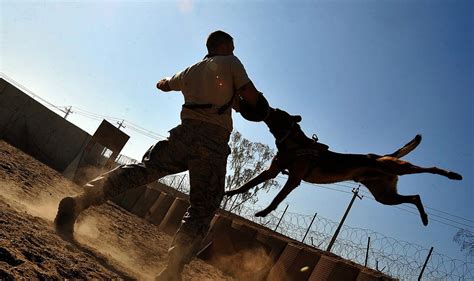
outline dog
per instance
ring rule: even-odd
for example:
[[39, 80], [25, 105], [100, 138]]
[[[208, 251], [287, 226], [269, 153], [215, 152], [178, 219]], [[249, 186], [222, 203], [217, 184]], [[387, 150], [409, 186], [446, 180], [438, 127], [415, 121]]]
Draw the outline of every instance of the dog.
[[462, 176], [457, 173], [434, 167], [427, 168], [414, 165], [399, 159], [415, 149], [421, 141], [421, 134], [417, 136], [404, 146], [393, 153], [385, 155], [367, 154], [343, 154], [330, 151], [328, 146], [318, 142], [316, 137], [310, 138], [305, 135], [298, 123], [303, 119], [298, 115], [291, 115], [284, 111], [279, 109], [270, 108], [270, 112], [264, 121], [269, 128], [271, 133], [275, 138], [278, 152], [272, 160], [270, 167], [238, 189], [232, 190], [225, 193], [226, 197], [246, 192], [257, 185], [275, 177], [281, 172], [288, 174], [288, 179], [282, 189], [273, 200], [268, 207], [254, 215], [258, 217], [264, 217], [277, 208], [284, 198], [300, 184], [302, 180], [309, 183], [327, 184], [351, 180], [365, 185], [377, 201], [386, 205], [396, 205], [404, 203], [410, 203], [416, 206], [420, 214], [421, 219], [424, 225], [428, 225], [428, 216], [425, 211], [419, 195], [401, 195], [397, 193], [397, 186], [398, 176], [407, 174], [428, 173], [441, 175], [453, 180], [462, 180]]

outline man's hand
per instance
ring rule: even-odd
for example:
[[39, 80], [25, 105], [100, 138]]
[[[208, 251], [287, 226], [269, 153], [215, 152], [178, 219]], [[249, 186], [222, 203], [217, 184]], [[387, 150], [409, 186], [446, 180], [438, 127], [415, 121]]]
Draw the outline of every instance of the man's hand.
[[170, 88], [168, 79], [164, 78], [166, 79], [162, 79], [157, 83], [156, 87], [162, 91], [167, 92], [171, 91], [171, 88]]

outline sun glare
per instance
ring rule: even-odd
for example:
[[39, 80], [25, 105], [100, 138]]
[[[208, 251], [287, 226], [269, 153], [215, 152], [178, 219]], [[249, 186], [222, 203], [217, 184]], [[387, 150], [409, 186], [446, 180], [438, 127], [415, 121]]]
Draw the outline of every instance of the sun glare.
[[183, 13], [187, 14], [192, 12], [193, 8], [193, 1], [191, 0], [180, 0], [178, 4], [179, 8], [179, 10]]

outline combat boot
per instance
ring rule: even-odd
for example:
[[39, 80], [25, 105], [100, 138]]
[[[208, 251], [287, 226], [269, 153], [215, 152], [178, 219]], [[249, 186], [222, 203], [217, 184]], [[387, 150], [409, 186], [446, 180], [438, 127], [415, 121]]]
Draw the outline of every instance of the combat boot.
[[59, 236], [66, 240], [73, 240], [74, 227], [76, 220], [80, 213], [91, 206], [100, 204], [104, 202], [104, 194], [102, 186], [94, 186], [88, 184], [85, 191], [81, 194], [73, 197], [65, 197], [60, 201], [57, 214], [55, 218], [54, 223], [55, 230]]
[[61, 200], [59, 205], [57, 214], [54, 221], [55, 230], [59, 236], [66, 240], [72, 240], [73, 238], [74, 227], [75, 221], [78, 215], [78, 212], [76, 212], [76, 202], [75, 198], [71, 197], [66, 197]]
[[169, 255], [167, 264], [165, 268], [155, 277], [155, 281], [181, 281], [182, 279], [181, 274], [184, 268], [185, 264], [189, 262], [190, 258], [191, 249], [188, 245], [179, 243], [178, 245], [176, 237], [184, 236], [180, 233], [177, 233], [174, 240], [172, 244], [173, 244], [168, 251]]
[[182, 279], [181, 275], [185, 265], [189, 263], [197, 252], [202, 240], [202, 236], [198, 235], [192, 236], [188, 234], [178, 230], [174, 237], [172, 244], [168, 251], [169, 254], [167, 266], [156, 276], [155, 281], [181, 281]]

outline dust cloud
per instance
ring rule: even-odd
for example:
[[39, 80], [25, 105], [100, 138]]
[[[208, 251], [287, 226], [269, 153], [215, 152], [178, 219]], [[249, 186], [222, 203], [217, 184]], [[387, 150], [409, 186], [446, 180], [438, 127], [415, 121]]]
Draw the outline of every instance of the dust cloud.
[[216, 257], [212, 259], [211, 263], [216, 265], [219, 268], [223, 269], [225, 268], [224, 272], [230, 275], [235, 277], [240, 280], [258, 280], [258, 276], [263, 275], [270, 269], [271, 265], [271, 260], [268, 256], [263, 247], [258, 247], [250, 249], [243, 250], [231, 255], [221, 256]]
[[[163, 267], [167, 260], [168, 255], [167, 251], [172, 238], [159, 230], [156, 226], [126, 211], [111, 202], [87, 209], [79, 216], [75, 229], [75, 237], [77, 244], [62, 240], [54, 231], [52, 222], [56, 214], [59, 201], [66, 196], [73, 196], [81, 192], [82, 188], [68, 180], [64, 176], [21, 151], [0, 140], [0, 280], [70, 279], [77, 280], [112, 280], [125, 279], [152, 280]], [[208, 281], [235, 280], [202, 260], [196, 259], [186, 266], [183, 275], [183, 280]]]
[[62, 197], [56, 195], [51, 193], [44, 189], [40, 189], [40, 191], [35, 193], [33, 197], [25, 196], [24, 191], [16, 183], [12, 182], [2, 182], [2, 192], [1, 196], [15, 208], [15, 209], [23, 211], [33, 216], [38, 217], [45, 219], [49, 221], [53, 221], [57, 212], [57, 208]]

